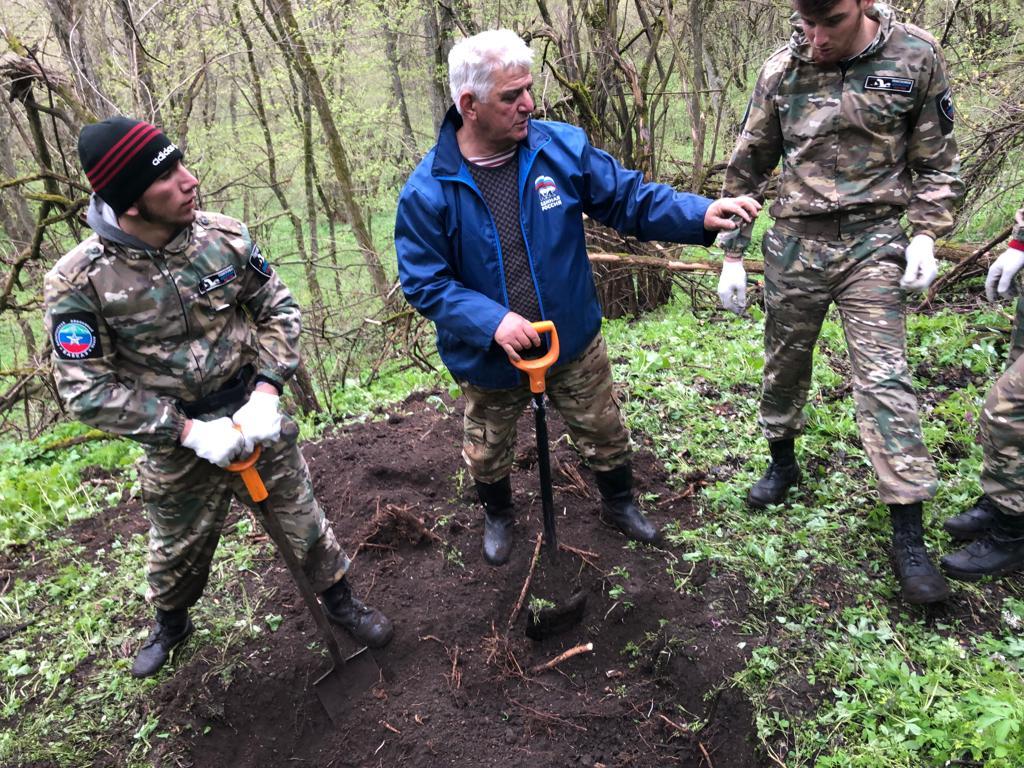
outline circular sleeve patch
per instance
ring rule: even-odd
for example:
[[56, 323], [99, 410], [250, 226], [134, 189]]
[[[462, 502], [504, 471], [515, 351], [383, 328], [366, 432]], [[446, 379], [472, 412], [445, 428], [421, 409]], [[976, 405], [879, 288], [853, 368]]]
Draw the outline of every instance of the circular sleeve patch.
[[97, 331], [98, 325], [94, 316], [90, 314], [74, 314], [70, 315], [58, 315], [53, 318], [53, 347], [59, 357], [66, 360], [80, 360], [98, 357], [102, 354], [99, 337]]

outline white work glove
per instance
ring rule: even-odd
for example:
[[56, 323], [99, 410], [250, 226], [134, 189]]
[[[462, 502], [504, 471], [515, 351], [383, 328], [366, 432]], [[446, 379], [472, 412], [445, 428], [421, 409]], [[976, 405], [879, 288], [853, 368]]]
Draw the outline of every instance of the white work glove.
[[908, 292], [926, 291], [939, 272], [934, 255], [934, 239], [927, 235], [915, 235], [905, 249], [906, 268], [903, 276], [900, 281], [900, 286]]
[[239, 427], [244, 438], [245, 455], [251, 454], [256, 444], [267, 445], [278, 440], [281, 432], [282, 416], [278, 409], [280, 396], [258, 389], [252, 392], [247, 402], [233, 414], [232, 420]]
[[742, 314], [746, 307], [746, 274], [742, 261], [731, 261], [727, 260], [723, 263], [718, 284], [717, 292], [723, 307], [737, 314]]
[[997, 295], [1005, 298], [1009, 296], [1014, 276], [1024, 265], [1024, 251], [1013, 248], [1007, 248], [990, 266], [985, 283], [986, 296], [991, 301], [997, 301]]
[[220, 467], [225, 467], [242, 453], [245, 441], [242, 435], [235, 427], [231, 419], [226, 416], [211, 421], [191, 420], [191, 426], [186, 437], [182, 441], [183, 446], [194, 451], [197, 456]]

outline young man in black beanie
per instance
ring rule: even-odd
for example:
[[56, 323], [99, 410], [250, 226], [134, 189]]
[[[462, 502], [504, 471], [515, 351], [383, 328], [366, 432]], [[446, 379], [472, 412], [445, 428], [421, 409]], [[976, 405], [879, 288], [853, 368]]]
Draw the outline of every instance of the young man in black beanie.
[[293, 440], [282, 436], [279, 394], [299, 362], [300, 311], [291, 295], [238, 220], [196, 210], [198, 182], [182, 163], [182, 152], [158, 129], [147, 123], [119, 117], [84, 127], [79, 138], [79, 156], [94, 193], [86, 219], [95, 233], [62, 258], [45, 277], [46, 324], [53, 344], [53, 367], [59, 393], [72, 415], [94, 427], [144, 443], [145, 453], [140, 472], [145, 508], [151, 524], [147, 562], [147, 600], [156, 607], [156, 624], [134, 662], [131, 674], [141, 678], [158, 672], [171, 651], [194, 630], [187, 611], [201, 596], [232, 496], [250, 501], [239, 477], [222, 468], [262, 444], [258, 468], [270, 495], [269, 500], [321, 600], [326, 614], [361, 643], [378, 648], [390, 640], [393, 626], [385, 615], [354, 598], [345, 577], [349, 563], [314, 496], [307, 465]]

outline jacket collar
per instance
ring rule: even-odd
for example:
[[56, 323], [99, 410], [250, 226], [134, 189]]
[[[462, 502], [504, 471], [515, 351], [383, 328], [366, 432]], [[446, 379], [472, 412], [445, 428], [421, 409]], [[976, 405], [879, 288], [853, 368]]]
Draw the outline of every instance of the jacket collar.
[[162, 248], [155, 248], [121, 229], [113, 212], [95, 193], [91, 198], [86, 218], [88, 224], [105, 243], [113, 247], [129, 259], [145, 258], [158, 253], [180, 253], [191, 243], [194, 225], [185, 227]]
[[[874, 38], [867, 48], [846, 61], [853, 61], [870, 56], [883, 47], [892, 35], [895, 18], [892, 9], [884, 3], [877, 2], [866, 12], [869, 17], [879, 22], [879, 28]], [[789, 47], [793, 56], [803, 62], [814, 63], [810, 44], [804, 34], [799, 13], [793, 13], [789, 19], [793, 28], [793, 33], [789, 42]]]
[[[435, 177], [457, 176], [463, 165], [463, 159], [457, 141], [456, 132], [464, 123], [454, 104], [447, 112], [440, 128], [433, 162], [431, 168], [431, 175]], [[536, 119], [530, 119], [527, 137], [519, 144], [520, 154], [523, 150], [533, 153], [550, 140], [550, 136]]]

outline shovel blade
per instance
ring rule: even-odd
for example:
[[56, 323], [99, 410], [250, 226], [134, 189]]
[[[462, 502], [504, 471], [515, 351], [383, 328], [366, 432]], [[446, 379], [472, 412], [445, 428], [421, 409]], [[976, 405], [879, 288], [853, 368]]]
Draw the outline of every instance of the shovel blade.
[[528, 613], [527, 624], [525, 632], [528, 638], [539, 641], [557, 635], [570, 629], [581, 622], [585, 611], [587, 599], [587, 593], [581, 590], [576, 592], [563, 604], [557, 605], [553, 608], [546, 608], [535, 614], [531, 609]]
[[364, 692], [370, 689], [381, 680], [381, 672], [372, 655], [364, 648], [347, 659], [343, 668], [333, 666], [313, 683], [314, 690], [332, 723], [336, 726], [343, 724], [351, 711], [357, 707]]

